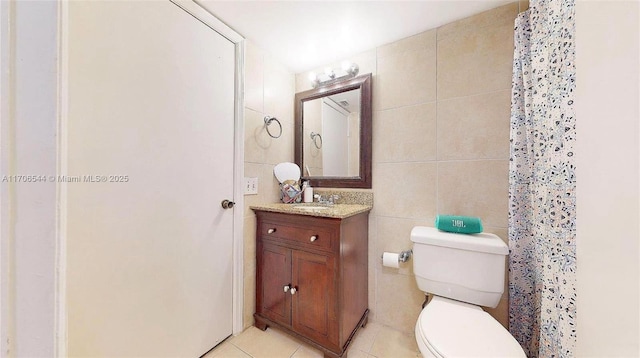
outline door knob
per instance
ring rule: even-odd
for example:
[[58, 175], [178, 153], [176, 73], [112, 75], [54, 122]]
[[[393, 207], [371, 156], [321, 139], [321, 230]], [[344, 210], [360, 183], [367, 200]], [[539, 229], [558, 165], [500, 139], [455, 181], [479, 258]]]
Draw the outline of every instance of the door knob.
[[317, 240], [317, 236], [315, 235], [314, 235], [310, 237], [310, 242], [313, 242]]
[[295, 295], [297, 291], [298, 290], [294, 287], [290, 289], [290, 291], [291, 295]]
[[285, 285], [284, 288], [283, 287], [285, 293], [289, 291], [290, 287], [290, 285]]
[[226, 199], [224, 200], [223, 200], [221, 204], [224, 209], [230, 209], [234, 207], [235, 203], [232, 201]]

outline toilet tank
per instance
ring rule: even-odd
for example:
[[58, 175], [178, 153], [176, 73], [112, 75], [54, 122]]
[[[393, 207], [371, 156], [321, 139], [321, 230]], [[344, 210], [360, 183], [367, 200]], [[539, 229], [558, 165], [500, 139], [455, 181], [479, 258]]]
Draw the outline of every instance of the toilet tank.
[[493, 308], [497, 306], [504, 291], [505, 279], [505, 261], [509, 251], [507, 246], [498, 236], [488, 233], [475, 234], [471, 235], [443, 232], [431, 227], [416, 226], [412, 229], [411, 238], [413, 245], [413, 261], [415, 277], [419, 288], [424, 292], [469, 303]]

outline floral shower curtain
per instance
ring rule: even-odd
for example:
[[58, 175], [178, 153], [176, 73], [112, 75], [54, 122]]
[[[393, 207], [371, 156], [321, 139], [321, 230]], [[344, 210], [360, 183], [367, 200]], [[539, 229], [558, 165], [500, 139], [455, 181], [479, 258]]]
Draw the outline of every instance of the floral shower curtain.
[[574, 94], [575, 90], [574, 0], [532, 0], [530, 9], [520, 14], [516, 20], [512, 92], [509, 209], [509, 245], [511, 250], [509, 264], [510, 331], [523, 347], [529, 357], [573, 357], [576, 338], [576, 236], [575, 215], [576, 211], [574, 150], [575, 136]]

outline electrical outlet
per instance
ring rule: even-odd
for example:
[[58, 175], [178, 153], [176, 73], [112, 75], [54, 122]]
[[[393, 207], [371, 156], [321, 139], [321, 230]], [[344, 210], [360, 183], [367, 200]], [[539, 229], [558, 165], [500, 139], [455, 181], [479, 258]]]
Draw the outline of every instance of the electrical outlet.
[[257, 195], [258, 193], [258, 178], [256, 177], [245, 177], [245, 183], [244, 194], [247, 195]]

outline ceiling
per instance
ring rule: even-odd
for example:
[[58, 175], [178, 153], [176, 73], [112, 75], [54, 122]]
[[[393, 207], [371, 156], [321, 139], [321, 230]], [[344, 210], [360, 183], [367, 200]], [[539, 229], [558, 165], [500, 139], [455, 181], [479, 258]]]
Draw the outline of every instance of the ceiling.
[[234, 1], [194, 0], [254, 44], [268, 52], [293, 72], [298, 73], [313, 69], [374, 48], [442, 25], [511, 2], [507, 0], [449, 1], [445, 0], [433, 1]]

